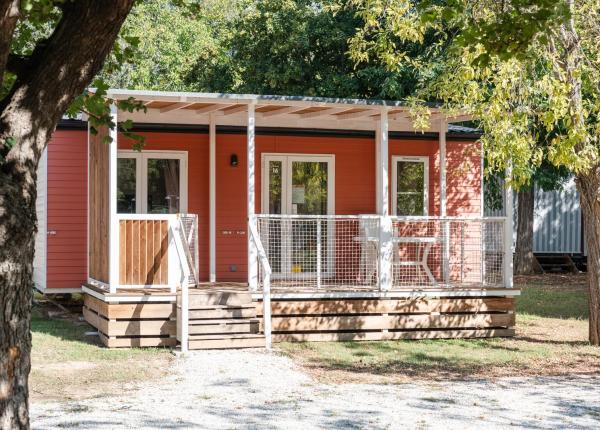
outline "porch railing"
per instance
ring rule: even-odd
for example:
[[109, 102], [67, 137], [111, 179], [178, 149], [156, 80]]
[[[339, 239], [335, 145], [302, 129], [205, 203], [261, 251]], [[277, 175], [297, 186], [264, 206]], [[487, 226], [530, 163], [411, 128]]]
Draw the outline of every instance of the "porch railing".
[[271, 283], [276, 288], [333, 290], [350, 287], [354, 290], [385, 290], [393, 288], [439, 288], [446, 287], [479, 288], [508, 286], [506, 266], [511, 250], [505, 246], [505, 218], [399, 217], [387, 217], [374, 215], [352, 216], [257, 215], [257, 230], [272, 270]]
[[[118, 214], [117, 219], [119, 227], [119, 243], [117, 259], [119, 271], [118, 284], [109, 286], [113, 288], [158, 287], [169, 287], [174, 293], [177, 286], [184, 283], [183, 264], [190, 266], [190, 281], [193, 281], [193, 273], [198, 273], [198, 238], [197, 215], [191, 214]], [[179, 255], [174, 242], [179, 237], [188, 248], [190, 261], [181, 260], [188, 257]]]
[[254, 246], [256, 247], [262, 275], [262, 279], [261, 283], [263, 295], [263, 329], [265, 337], [266, 349], [270, 350], [272, 348], [271, 321], [271, 292], [270, 290], [272, 270], [258, 231], [254, 222], [249, 222], [250, 235]]

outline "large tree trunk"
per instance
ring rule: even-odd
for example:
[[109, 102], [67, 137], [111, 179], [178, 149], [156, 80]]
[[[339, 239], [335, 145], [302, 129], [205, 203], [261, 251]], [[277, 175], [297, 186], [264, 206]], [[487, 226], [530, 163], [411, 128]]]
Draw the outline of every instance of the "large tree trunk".
[[589, 340], [594, 345], [600, 345], [600, 199], [600, 166], [597, 166], [587, 173], [577, 175], [577, 183], [583, 215], [585, 236], [587, 251], [588, 285], [589, 311]]
[[30, 369], [30, 356], [31, 344], [30, 321], [32, 294], [32, 265], [34, 249], [34, 236], [36, 231], [35, 196], [35, 176], [21, 177], [0, 173], [0, 263], [0, 302], [2, 306], [0, 317], [0, 429], [28, 428], [28, 387], [27, 382]]
[[28, 381], [31, 347], [30, 320], [33, 282], [32, 271], [36, 225], [35, 203], [36, 199], [36, 170], [41, 154], [62, 115], [75, 98], [84, 91], [101, 68], [112, 47], [121, 26], [130, 10], [134, 0], [79, 0], [75, 2], [65, 2], [62, 6], [62, 17], [50, 38], [42, 45], [37, 47], [25, 67], [20, 69], [11, 92], [0, 102], [0, 429], [29, 429], [28, 398]]
[[537, 273], [541, 273], [541, 268], [534, 255], [533, 250], [534, 220], [534, 188], [532, 187], [522, 190], [518, 192], [517, 232], [517, 236], [515, 254], [515, 263], [514, 268], [515, 274], [522, 275], [527, 275]]

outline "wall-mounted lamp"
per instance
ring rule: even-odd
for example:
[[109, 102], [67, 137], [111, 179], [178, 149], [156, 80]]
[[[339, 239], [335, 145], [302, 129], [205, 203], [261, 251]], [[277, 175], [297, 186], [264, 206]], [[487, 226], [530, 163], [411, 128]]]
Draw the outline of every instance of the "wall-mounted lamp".
[[232, 154], [230, 157], [230, 165], [233, 167], [237, 167], [238, 165], [238, 158], [237, 154]]

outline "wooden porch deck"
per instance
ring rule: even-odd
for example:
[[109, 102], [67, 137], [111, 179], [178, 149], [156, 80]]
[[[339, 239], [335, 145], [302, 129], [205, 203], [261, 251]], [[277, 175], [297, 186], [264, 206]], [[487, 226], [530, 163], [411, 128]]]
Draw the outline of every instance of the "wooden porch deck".
[[[515, 317], [515, 296], [520, 292], [516, 289], [479, 289], [453, 288], [417, 290], [411, 289], [397, 289], [383, 293], [364, 291], [348, 288], [318, 292], [286, 287], [285, 291], [275, 288], [272, 292], [271, 304], [273, 341], [317, 341], [505, 337], [514, 335]], [[84, 290], [84, 316], [89, 323], [97, 328], [104, 343], [110, 347], [153, 346], [174, 346], [177, 342], [177, 295], [165, 288], [119, 288], [116, 293], [110, 293], [96, 286], [85, 285]], [[238, 327], [244, 326], [235, 318], [259, 318], [259, 333], [245, 335], [240, 339], [255, 346], [258, 341], [256, 335], [262, 332], [262, 293], [250, 295], [246, 283], [220, 282], [216, 283], [202, 283], [190, 290], [190, 301], [200, 307], [194, 310], [195, 328], [202, 326], [202, 335], [210, 337], [216, 334], [209, 330], [230, 330], [233, 323]], [[217, 348], [227, 344], [210, 339], [197, 344]], [[217, 323], [214, 318], [217, 314], [227, 319]], [[207, 295], [215, 297], [209, 303], [204, 299]], [[241, 296], [249, 303], [238, 303]]]

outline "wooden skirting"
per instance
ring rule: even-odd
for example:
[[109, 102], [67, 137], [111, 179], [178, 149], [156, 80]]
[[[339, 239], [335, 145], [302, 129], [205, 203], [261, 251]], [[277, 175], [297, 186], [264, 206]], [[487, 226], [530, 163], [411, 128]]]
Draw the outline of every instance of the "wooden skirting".
[[[515, 299], [511, 297], [460, 297], [448, 297], [342, 298], [321, 298], [285, 299], [273, 298], [271, 304], [273, 341], [329, 341], [503, 337], [514, 336], [515, 316]], [[148, 301], [146, 291], [127, 290], [128, 295], [122, 295], [127, 301], [119, 301], [121, 295], [105, 293], [106, 302], [89, 294], [84, 294], [84, 318], [99, 331], [102, 342], [109, 347], [175, 346], [177, 334], [177, 309], [175, 297], [167, 292], [151, 290], [156, 301]], [[189, 302], [190, 308], [189, 320], [190, 348], [220, 348], [258, 346], [264, 345], [262, 334], [262, 302], [253, 302], [250, 294], [243, 290], [199, 288], [190, 290]]]
[[[443, 338], [505, 337], [514, 335], [515, 317], [514, 311], [515, 303], [513, 297], [484, 297], [480, 298], [450, 297], [432, 299], [424, 298], [340, 299], [324, 300], [273, 300], [271, 304], [273, 341], [316, 341], [361, 340], [424, 339]], [[257, 302], [257, 315], [262, 316], [262, 302]]]
[[140, 303], [110, 303], [102, 301], [89, 295], [84, 295], [84, 301], [83, 314], [86, 321], [98, 330], [102, 342], [109, 347], [139, 347], [162, 346], [176, 346], [176, 316], [175, 303], [142, 302], [140, 297]]

